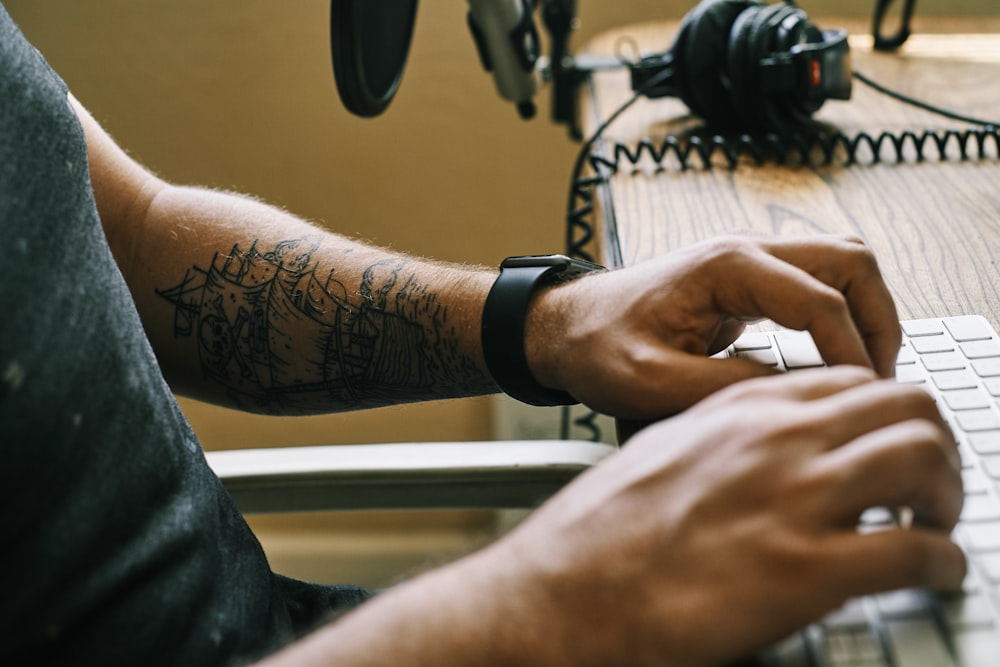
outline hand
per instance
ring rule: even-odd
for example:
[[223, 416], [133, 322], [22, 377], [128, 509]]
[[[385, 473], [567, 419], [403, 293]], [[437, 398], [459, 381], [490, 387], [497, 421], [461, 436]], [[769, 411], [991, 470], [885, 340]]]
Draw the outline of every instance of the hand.
[[737, 236], [703, 242], [628, 269], [595, 275], [541, 293], [529, 311], [525, 348], [534, 375], [544, 385], [564, 389], [595, 410], [620, 417], [642, 419], [658, 418], [679, 412], [709, 394], [738, 380], [774, 373], [770, 368], [740, 359], [719, 360], [707, 358], [730, 344], [750, 321], [766, 318], [791, 329], [809, 331], [828, 365], [847, 364], [871, 367], [884, 378], [892, 375], [901, 336], [895, 306], [870, 251], [858, 239], [828, 236], [790, 239]]
[[[525, 583], [523, 587], [507, 585], [506, 597], [529, 596], [519, 607], [537, 616], [518, 620], [560, 651], [580, 651], [565, 664], [712, 665], [743, 657], [778, 640], [839, 607], [848, 598], [901, 587], [920, 586], [955, 589], [966, 572], [963, 554], [948, 538], [963, 505], [957, 450], [930, 397], [919, 389], [876, 380], [870, 371], [842, 366], [751, 380], [724, 390], [680, 416], [641, 431], [627, 447], [574, 482], [494, 548], [493, 559], [505, 571], [516, 567]], [[913, 509], [914, 527], [862, 534], [856, 529], [860, 514], [869, 507], [905, 507]]]

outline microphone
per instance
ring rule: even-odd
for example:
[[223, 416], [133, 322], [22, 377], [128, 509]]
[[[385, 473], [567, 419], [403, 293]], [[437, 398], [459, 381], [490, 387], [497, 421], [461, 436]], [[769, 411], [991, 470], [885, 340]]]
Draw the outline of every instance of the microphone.
[[533, 19], [535, 0], [469, 0], [468, 24], [473, 36], [482, 65], [485, 70], [493, 73], [497, 90], [501, 97], [514, 103], [521, 117], [525, 119], [533, 118], [536, 110], [533, 98], [538, 86], [538, 79], [535, 68], [540, 52], [539, 38]]

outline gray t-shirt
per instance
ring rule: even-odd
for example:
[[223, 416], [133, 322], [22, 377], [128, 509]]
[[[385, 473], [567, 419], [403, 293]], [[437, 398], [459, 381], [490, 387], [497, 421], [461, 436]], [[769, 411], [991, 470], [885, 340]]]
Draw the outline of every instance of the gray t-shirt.
[[66, 86], [25, 39], [0, 4], [0, 330], [0, 536], [0, 661], [5, 664], [116, 665], [218, 665], [245, 662], [290, 641], [326, 616], [363, 600], [368, 594], [358, 588], [315, 586], [272, 575], [258, 542], [207, 465], [200, 446], [163, 379], [126, 286], [110, 253], [92, 196], [83, 133], [68, 103]]

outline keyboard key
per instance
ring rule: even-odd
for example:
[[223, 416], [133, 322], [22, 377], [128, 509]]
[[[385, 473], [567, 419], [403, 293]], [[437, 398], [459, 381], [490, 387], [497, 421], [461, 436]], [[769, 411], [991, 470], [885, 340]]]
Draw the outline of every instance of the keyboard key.
[[996, 586], [1000, 581], [1000, 553], [990, 553], [980, 555], [976, 560], [976, 565], [978, 565], [980, 572], [986, 583], [992, 586]]
[[765, 332], [749, 332], [743, 334], [734, 342], [733, 347], [737, 352], [761, 349], [766, 349], [771, 347], [771, 339]]
[[874, 528], [891, 528], [895, 527], [896, 521], [894, 514], [888, 508], [882, 507], [875, 507], [867, 509], [863, 512], [859, 519], [860, 526], [868, 526]]
[[930, 374], [931, 378], [935, 386], [942, 391], [947, 391], [959, 389], [971, 389], [977, 387], [979, 383], [978, 379], [973, 373], [963, 370], [957, 371], [943, 371]]
[[984, 386], [988, 393], [995, 397], [1000, 397], [1000, 377], [996, 377], [992, 378], [988, 378], [984, 380]]
[[975, 372], [981, 377], [989, 377], [1000, 376], [1000, 358], [988, 358], [986, 359], [977, 359], [972, 361], [972, 366]]
[[783, 330], [775, 333], [774, 338], [786, 366], [790, 369], [797, 369], [823, 366], [824, 363], [810, 335], [806, 332]]
[[967, 568], [966, 575], [963, 581], [961, 589], [962, 594], [970, 595], [979, 593], [985, 590], [985, 587], [983, 586], [979, 576], [972, 567]]
[[956, 352], [941, 352], [921, 355], [920, 360], [928, 371], [934, 372], [939, 371], [947, 371], [964, 369], [970, 364], [964, 356]]
[[941, 605], [947, 625], [952, 630], [965, 628], [980, 627], [991, 628], [995, 623], [995, 615], [992, 603], [987, 595], [983, 593], [968, 595], [957, 594], [953, 596], [941, 596]]
[[989, 325], [984, 319], [978, 316], [960, 316], [954, 317], [944, 318], [943, 323], [955, 340], [960, 342], [976, 340], [988, 339], [992, 337], [992, 333]]
[[879, 611], [886, 619], [897, 619], [926, 617], [929, 613], [929, 601], [927, 592], [917, 589], [902, 589], [878, 595], [875, 599]]
[[993, 454], [995, 455], [985, 456], [980, 459], [984, 470], [989, 478], [993, 480], [1000, 480], [1000, 456]]
[[935, 623], [928, 619], [889, 620], [885, 625], [890, 638], [891, 649], [895, 660], [894, 664], [904, 667], [910, 665], [931, 665], [935, 667], [959, 667], [952, 659]]
[[996, 413], [991, 410], [970, 410], [956, 414], [956, 422], [963, 431], [972, 432], [996, 430], [1000, 430], [1000, 418], [998, 418]]
[[948, 407], [954, 411], [987, 408], [990, 406], [992, 401], [978, 389], [964, 389], [953, 391], [947, 391], [942, 394], [944, 400]]
[[961, 462], [961, 465], [963, 470], [976, 467], [975, 466], [976, 461], [978, 461], [978, 457], [967, 443], [959, 440], [958, 447], [958, 451]]
[[757, 662], [753, 662], [749, 664], [757, 664], [772, 665], [778, 667], [817, 667], [817, 663], [813, 655], [813, 649], [808, 645], [802, 633], [798, 633], [772, 646]]
[[935, 319], [925, 319], [923, 320], [916, 320], [902, 321], [900, 325], [904, 333], [909, 337], [916, 337], [932, 335], [938, 335], [944, 333], [944, 327], [942, 321]]
[[829, 632], [824, 635], [825, 643], [826, 653], [833, 665], [837, 665], [848, 664], [856, 660], [856, 651], [854, 643], [854, 639], [850, 631], [841, 631], [839, 632]]
[[972, 523], [961, 526], [960, 531], [963, 545], [966, 551], [972, 553], [978, 553], [1000, 551], [1000, 520], [980, 523]]
[[944, 352], [952, 351], [956, 349], [955, 343], [950, 337], [940, 334], [941, 335], [913, 338], [910, 342], [915, 352], [922, 355], [927, 353]]
[[753, 349], [737, 352], [736, 357], [747, 360], [767, 366], [778, 366], [778, 360], [773, 350], [769, 349]]
[[962, 471], [963, 488], [966, 495], [970, 495], [987, 493], [991, 487], [991, 483], [984, 473], [977, 469], [967, 469]]
[[986, 494], [972, 495], [966, 497], [961, 514], [961, 522], [1000, 521], [1000, 504], [993, 496]]
[[898, 366], [896, 369], [896, 374], [895, 378], [897, 382], [907, 384], [918, 384], [926, 382], [926, 377], [924, 372], [919, 365], [915, 365]]
[[917, 359], [917, 356], [913, 349], [904, 341], [897, 354], [896, 365], [906, 365], [916, 363]]
[[868, 629], [863, 627], [847, 630], [839, 630], [826, 633], [824, 637], [827, 657], [831, 667], [847, 666], [854, 667], [862, 667], [883, 666], [887, 664], [884, 659], [877, 642]]
[[822, 621], [824, 627], [828, 629], [834, 629], [848, 627], [868, 626], [868, 617], [861, 599], [851, 599], [840, 608], [829, 614]]
[[1000, 430], [996, 431], [988, 431], [969, 434], [968, 441], [970, 446], [975, 452], [985, 455], [1000, 453]]
[[962, 352], [967, 358], [972, 359], [995, 358], [1000, 356], [1000, 343], [996, 340], [988, 340], [984, 341], [977, 341], [965, 343], [961, 343], [959, 347]]
[[959, 630], [952, 638], [961, 667], [997, 667], [1000, 652], [1000, 635], [995, 628], [986, 628], [976, 627], [972, 628]]

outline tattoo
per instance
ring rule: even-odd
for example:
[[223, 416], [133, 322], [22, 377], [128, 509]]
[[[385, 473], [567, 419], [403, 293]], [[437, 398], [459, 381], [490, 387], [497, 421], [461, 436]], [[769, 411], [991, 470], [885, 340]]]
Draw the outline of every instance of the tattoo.
[[389, 259], [367, 267], [353, 299], [332, 268], [324, 275], [318, 275], [319, 235], [281, 242], [272, 250], [262, 253], [256, 240], [246, 252], [235, 246], [228, 255], [216, 254], [207, 270], [194, 265], [176, 286], [155, 292], [174, 305], [174, 336], [196, 338], [201, 366], [206, 376], [224, 385], [237, 406], [262, 412], [283, 413], [370, 407], [409, 400], [438, 398], [475, 393], [483, 388], [473, 386], [480, 375], [473, 360], [461, 355], [457, 333], [449, 327], [447, 307], [439, 302], [436, 295], [405, 271], [408, 259]]

